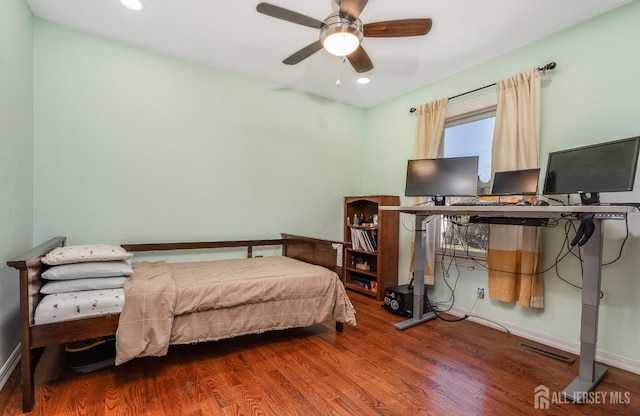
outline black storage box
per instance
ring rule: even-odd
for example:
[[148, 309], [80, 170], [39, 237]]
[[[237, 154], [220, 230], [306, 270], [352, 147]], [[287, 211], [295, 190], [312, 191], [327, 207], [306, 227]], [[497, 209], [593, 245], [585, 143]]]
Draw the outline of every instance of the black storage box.
[[[385, 288], [385, 292], [383, 300], [382, 308], [393, 313], [411, 318], [413, 315], [413, 287], [406, 284], [403, 285]], [[423, 312], [429, 311], [426, 295], [424, 301], [424, 307]], [[428, 287], [425, 284], [425, 295]]]
[[67, 357], [68, 366], [75, 371], [82, 373], [86, 373], [110, 366], [115, 365], [115, 358], [116, 354], [115, 343], [115, 336], [78, 341], [66, 344], [65, 349]]

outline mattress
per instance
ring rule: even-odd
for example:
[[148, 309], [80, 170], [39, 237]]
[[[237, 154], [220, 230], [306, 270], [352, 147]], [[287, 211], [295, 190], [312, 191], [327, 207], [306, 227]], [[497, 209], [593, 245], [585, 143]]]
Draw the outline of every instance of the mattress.
[[101, 315], [114, 314], [120, 313], [124, 304], [125, 297], [123, 287], [118, 289], [110, 289], [92, 290], [46, 295], [39, 303], [36, 308], [34, 320], [34, 324], [44, 324], [93, 317]]

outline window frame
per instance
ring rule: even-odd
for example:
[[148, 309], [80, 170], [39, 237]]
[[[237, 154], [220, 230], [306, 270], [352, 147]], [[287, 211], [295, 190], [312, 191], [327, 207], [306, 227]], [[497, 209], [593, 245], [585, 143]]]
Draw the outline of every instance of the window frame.
[[[494, 94], [477, 100], [450, 107], [449, 106], [441, 139], [440, 154], [441, 158], [444, 153], [444, 148], [445, 132], [447, 128], [469, 123], [496, 116], [497, 110], [497, 96]], [[453, 252], [449, 249], [442, 250], [446, 245], [442, 243], [446, 237], [442, 234], [443, 227], [448, 220], [440, 215], [436, 224], [436, 244], [435, 251], [438, 256], [457, 256], [466, 258], [481, 259], [486, 259], [488, 242], [483, 249], [470, 251], [465, 248], [454, 248]], [[488, 236], [488, 225], [475, 224], [471, 227], [485, 227], [487, 236]]]

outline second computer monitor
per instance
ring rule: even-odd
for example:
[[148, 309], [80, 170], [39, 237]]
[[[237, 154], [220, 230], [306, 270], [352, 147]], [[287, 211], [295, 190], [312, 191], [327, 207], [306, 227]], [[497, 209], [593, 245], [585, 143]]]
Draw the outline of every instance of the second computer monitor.
[[494, 177], [491, 195], [533, 195], [537, 194], [540, 168], [495, 172]]

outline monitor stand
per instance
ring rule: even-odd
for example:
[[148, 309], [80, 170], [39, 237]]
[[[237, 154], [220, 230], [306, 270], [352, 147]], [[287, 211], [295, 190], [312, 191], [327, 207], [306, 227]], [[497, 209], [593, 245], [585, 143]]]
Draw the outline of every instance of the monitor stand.
[[583, 205], [595, 205], [600, 203], [599, 194], [596, 192], [588, 193], [580, 192], [579, 194], [582, 206]]

